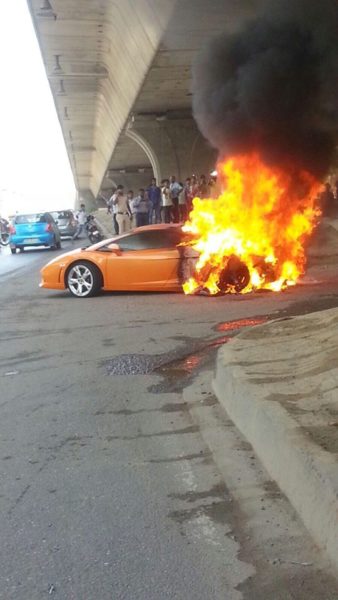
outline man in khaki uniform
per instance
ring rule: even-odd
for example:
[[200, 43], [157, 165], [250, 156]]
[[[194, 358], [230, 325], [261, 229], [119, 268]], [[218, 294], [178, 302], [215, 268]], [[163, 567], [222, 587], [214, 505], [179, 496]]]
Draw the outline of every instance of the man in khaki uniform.
[[123, 190], [118, 190], [117, 194], [113, 202], [116, 208], [116, 218], [119, 228], [119, 234], [127, 233], [131, 228], [131, 220], [130, 222], [131, 217], [128, 202], [127, 196], [124, 195]]

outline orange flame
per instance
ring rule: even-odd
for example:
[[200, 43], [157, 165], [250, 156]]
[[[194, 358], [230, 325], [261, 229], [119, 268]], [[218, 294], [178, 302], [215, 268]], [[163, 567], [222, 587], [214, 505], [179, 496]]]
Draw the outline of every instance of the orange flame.
[[[316, 203], [321, 184], [308, 172], [300, 172], [296, 175], [265, 165], [257, 154], [235, 156], [218, 166], [218, 171], [224, 190], [217, 199], [206, 199], [194, 198], [193, 209], [183, 230], [193, 235], [191, 241], [187, 242], [196, 252], [197, 257], [193, 275], [183, 285], [184, 292], [188, 294], [204, 288], [211, 294], [240, 291], [246, 293], [256, 289], [267, 289], [278, 291], [290, 285], [295, 285], [299, 277], [304, 271], [306, 261], [304, 243], [313, 230], [320, 215], [320, 210]], [[226, 288], [219, 283], [226, 268], [231, 274], [230, 259], [236, 264], [240, 264], [243, 272], [241, 285], [231, 284], [231, 276]]]

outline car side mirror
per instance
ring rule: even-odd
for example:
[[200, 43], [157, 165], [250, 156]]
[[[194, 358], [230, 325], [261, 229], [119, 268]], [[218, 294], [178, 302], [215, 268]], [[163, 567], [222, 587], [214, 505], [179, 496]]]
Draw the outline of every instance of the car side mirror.
[[117, 255], [117, 256], [121, 256], [122, 254], [122, 252], [118, 244], [114, 243], [110, 243], [108, 247], [109, 251]]

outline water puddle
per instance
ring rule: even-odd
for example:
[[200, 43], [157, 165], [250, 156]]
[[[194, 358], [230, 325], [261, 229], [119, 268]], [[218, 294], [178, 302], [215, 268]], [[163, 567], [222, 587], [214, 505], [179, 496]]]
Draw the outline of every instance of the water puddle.
[[104, 368], [108, 376], [116, 376], [158, 375], [162, 378], [162, 382], [149, 386], [148, 391], [152, 393], [179, 392], [192, 381], [197, 371], [211, 366], [214, 362], [216, 349], [231, 340], [234, 335], [244, 327], [250, 327], [267, 322], [268, 318], [263, 316], [219, 323], [214, 329], [219, 332], [228, 332], [229, 335], [219, 336], [208, 341], [185, 339], [185, 347], [159, 354], [122, 354], [102, 362], [100, 366]]
[[187, 349], [175, 350], [160, 354], [123, 354], [108, 360], [103, 361], [101, 364], [105, 369], [108, 375], [138, 375], [156, 373], [163, 374], [176, 372], [179, 373], [191, 374], [200, 366], [204, 356], [209, 351], [222, 345], [232, 339], [227, 336], [222, 336], [205, 343], [199, 342], [195, 344], [194, 352], [187, 353]]
[[100, 363], [105, 367], [107, 374], [112, 375], [138, 375], [151, 373], [168, 359], [168, 352], [166, 355], [140, 354], [123, 354]]

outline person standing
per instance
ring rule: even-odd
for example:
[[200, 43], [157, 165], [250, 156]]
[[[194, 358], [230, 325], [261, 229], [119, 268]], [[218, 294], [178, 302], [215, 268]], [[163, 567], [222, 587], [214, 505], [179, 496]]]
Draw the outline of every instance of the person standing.
[[149, 224], [149, 220], [150, 202], [147, 194], [143, 188], [140, 188], [139, 195], [135, 198], [134, 202], [134, 206], [136, 209], [136, 221], [137, 227], [145, 226]]
[[149, 200], [151, 204], [149, 215], [149, 224], [153, 224], [153, 218], [155, 218], [155, 224], [161, 223], [161, 190], [157, 183], [155, 178], [153, 178], [151, 184], [147, 189]]
[[199, 186], [197, 180], [197, 178], [194, 174], [191, 179], [191, 194], [192, 200], [199, 195]]
[[199, 184], [198, 188], [199, 186], [198, 194], [201, 199], [207, 198], [208, 196], [208, 187], [205, 175], [201, 175], [200, 177]]
[[0, 245], [7, 245], [9, 241], [10, 233], [10, 226], [9, 221], [0, 215]]
[[131, 227], [132, 229], [136, 228], [137, 224], [136, 218], [137, 210], [135, 203], [136, 198], [134, 198], [134, 194], [132, 190], [129, 190], [127, 196], [129, 211], [131, 215]]
[[192, 207], [192, 198], [193, 200], [192, 192], [191, 179], [192, 178], [188, 177], [185, 182], [184, 188], [183, 191], [185, 199], [186, 210], [187, 216], [188, 216], [191, 211]]
[[164, 222], [166, 223], [170, 223], [172, 219], [172, 213], [173, 205], [170, 192], [170, 188], [169, 179], [168, 181], [167, 179], [162, 181], [161, 194], [162, 192], [162, 206], [164, 214]]
[[77, 222], [77, 228], [72, 240], [74, 240], [78, 239], [80, 235], [85, 228], [85, 225], [87, 220], [87, 216], [85, 206], [85, 204], [81, 203], [80, 208], [75, 214], [75, 218]]
[[129, 209], [128, 204], [127, 196], [124, 194], [122, 189], [119, 189], [117, 193], [116, 197], [113, 201], [113, 206], [117, 207], [116, 214], [116, 219], [118, 226], [119, 230], [119, 234], [127, 233], [130, 229], [130, 217], [131, 217]]
[[211, 175], [210, 176], [207, 186], [208, 188], [208, 198], [212, 198], [215, 197], [216, 181], [216, 177]]
[[180, 194], [182, 190], [182, 186], [177, 182], [175, 176], [172, 175], [170, 178], [170, 192], [172, 203], [172, 208], [174, 224], [179, 222], [179, 211], [178, 207], [179, 203], [179, 194]]
[[117, 214], [118, 208], [115, 202], [116, 199], [120, 190], [123, 192], [123, 185], [118, 185], [118, 186], [112, 195], [109, 201], [110, 205], [111, 205], [113, 214], [113, 224], [114, 230], [116, 235], [119, 235], [119, 228], [117, 218]]
[[178, 206], [179, 214], [179, 222], [185, 222], [187, 217], [187, 216], [186, 196], [184, 186], [180, 183], [181, 188], [181, 192], [179, 194], [179, 202]]

